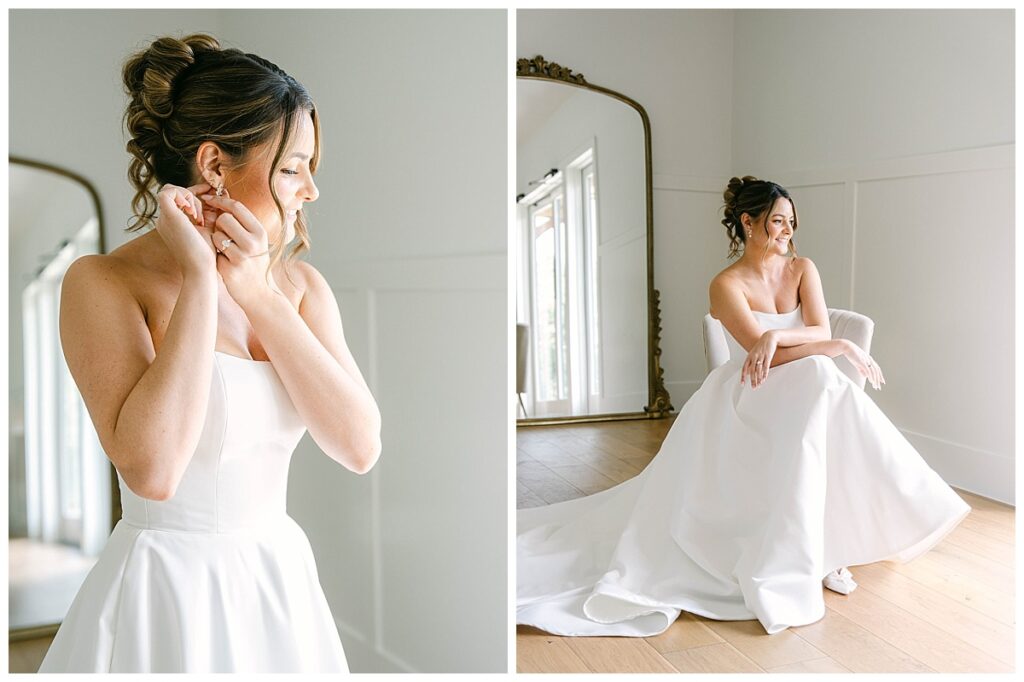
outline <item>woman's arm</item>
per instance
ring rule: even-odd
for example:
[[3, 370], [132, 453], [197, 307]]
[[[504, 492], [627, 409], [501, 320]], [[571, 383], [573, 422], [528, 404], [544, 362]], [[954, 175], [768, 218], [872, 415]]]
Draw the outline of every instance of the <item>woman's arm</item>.
[[305, 289], [298, 312], [283, 295], [270, 292], [243, 308], [282, 382], [315, 442], [330, 457], [355, 473], [365, 473], [374, 465], [381, 451], [381, 418], [377, 405], [346, 344], [338, 305], [331, 289], [321, 274], [305, 261], [295, 261], [290, 265], [301, 272], [305, 281]]
[[752, 312], [741, 287], [726, 273], [719, 273], [709, 284], [709, 301], [712, 314], [747, 352], [759, 341], [764, 333], [758, 320]]
[[825, 355], [832, 358], [842, 355], [846, 356], [851, 363], [871, 384], [876, 390], [880, 390], [885, 381], [881, 369], [875, 361], [855, 343], [847, 339], [833, 339], [824, 341], [812, 342], [796, 346], [786, 347], [777, 349], [770, 366], [777, 366], [804, 357], [817, 354]]
[[833, 358], [845, 354], [845, 339], [830, 339], [822, 341], [813, 341], [797, 345], [782, 347], [777, 348], [769, 366], [775, 367], [795, 360], [813, 355], [823, 355]]
[[87, 407], [105, 452], [132, 491], [143, 498], [163, 501], [172, 497], [197, 447], [206, 416], [217, 327], [217, 272], [187, 273], [159, 350], [155, 352], [144, 312], [110, 256], [90, 255], [77, 258], [66, 271], [61, 290], [59, 328], [63, 351], [71, 373]]

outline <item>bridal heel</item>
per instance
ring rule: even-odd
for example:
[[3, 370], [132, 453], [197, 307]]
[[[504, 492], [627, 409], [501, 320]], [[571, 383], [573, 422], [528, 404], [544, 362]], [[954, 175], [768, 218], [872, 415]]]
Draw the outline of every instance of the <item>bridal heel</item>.
[[823, 580], [823, 585], [827, 588], [835, 592], [846, 595], [856, 589], [857, 584], [853, 579], [852, 575], [846, 567], [842, 567], [831, 572]]

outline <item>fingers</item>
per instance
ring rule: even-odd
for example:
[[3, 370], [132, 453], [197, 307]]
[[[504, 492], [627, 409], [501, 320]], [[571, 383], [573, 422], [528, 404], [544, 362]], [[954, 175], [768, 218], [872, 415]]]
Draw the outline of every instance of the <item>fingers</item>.
[[755, 388], [761, 384], [765, 379], [767, 375], [767, 363], [764, 358], [751, 356], [748, 356], [741, 373], [741, 384], [743, 383], [744, 377], [749, 376], [751, 388]]
[[210, 188], [209, 184], [204, 181], [190, 186], [186, 190], [195, 208], [194, 218], [197, 218], [197, 223], [201, 225], [206, 225], [206, 213], [204, 210], [203, 203], [199, 199], [199, 195]]
[[748, 377], [749, 379], [751, 388], [756, 388], [766, 380], [769, 373], [773, 352], [767, 352], [762, 348], [754, 347], [746, 358], [741, 371], [740, 381], [741, 386]]
[[191, 217], [193, 222], [198, 224], [202, 221], [202, 217], [200, 205], [197, 199], [190, 193], [184, 190], [177, 190], [174, 196], [174, 203], [182, 212]]
[[191, 200], [192, 210], [192, 214], [195, 222], [200, 225], [204, 224], [203, 210], [201, 202], [194, 194], [190, 193], [189, 196]]
[[875, 362], [869, 356], [868, 362], [869, 378], [875, 390], [880, 390], [880, 370]]
[[262, 226], [256, 218], [245, 205], [238, 201], [229, 198], [225, 196], [219, 197], [213, 194], [206, 193], [201, 196], [202, 200], [220, 210], [233, 216], [238, 224], [242, 229], [255, 235], [262, 230]]
[[224, 235], [216, 238], [214, 242], [218, 247], [224, 239], [232, 239], [234, 243], [231, 248], [235, 250], [234, 255], [254, 255], [258, 250], [252, 233], [248, 232], [237, 219], [231, 213], [221, 212], [216, 219], [214, 228]]
[[211, 239], [217, 254], [231, 260], [237, 258], [240, 254], [240, 246], [228, 235], [224, 232], [219, 230], [214, 230], [211, 235]]
[[214, 226], [221, 212], [207, 205], [203, 205], [203, 224]]
[[158, 193], [158, 203], [163, 203], [166, 210], [168, 201], [191, 218], [193, 223], [197, 225], [204, 225], [205, 223], [202, 203], [192, 190], [172, 185], [164, 185]]

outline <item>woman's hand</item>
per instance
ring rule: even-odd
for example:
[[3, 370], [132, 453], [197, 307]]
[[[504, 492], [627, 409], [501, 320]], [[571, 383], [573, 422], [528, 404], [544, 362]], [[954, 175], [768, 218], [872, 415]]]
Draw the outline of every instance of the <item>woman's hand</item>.
[[840, 339], [841, 343], [842, 352], [858, 370], [862, 375], [866, 376], [871, 385], [877, 390], [881, 390], [880, 385], [885, 383], [884, 377], [878, 364], [865, 352], [858, 345], [847, 339]]
[[212, 231], [204, 222], [203, 207], [196, 195], [212, 188], [205, 182], [185, 188], [169, 184], [164, 184], [156, 195], [159, 212], [155, 228], [185, 274], [212, 272], [216, 265], [216, 253], [210, 236]]
[[212, 243], [216, 251], [216, 267], [230, 295], [245, 311], [249, 305], [256, 305], [268, 294], [282, 294], [272, 274], [267, 272], [269, 261], [268, 237], [265, 229], [256, 217], [241, 202], [231, 199], [226, 193], [221, 197], [208, 193], [200, 196], [206, 207], [207, 224], [213, 225]]
[[755, 388], [766, 379], [769, 367], [777, 349], [777, 338], [772, 329], [764, 332], [749, 352], [741, 371], [741, 385], [746, 377], [750, 377], [751, 388]]

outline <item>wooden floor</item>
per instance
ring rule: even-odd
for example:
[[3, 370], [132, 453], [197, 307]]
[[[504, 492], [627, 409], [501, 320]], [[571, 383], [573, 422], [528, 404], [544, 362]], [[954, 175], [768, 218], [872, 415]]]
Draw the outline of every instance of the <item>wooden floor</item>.
[[[821, 621], [768, 636], [758, 621], [716, 621], [685, 613], [664, 633], [655, 637], [558, 637], [524, 625], [517, 628], [517, 670], [525, 672], [1013, 672], [1015, 647], [1014, 508], [964, 491], [956, 491], [974, 509], [960, 525], [931, 551], [907, 564], [886, 562], [850, 567], [859, 588], [844, 596], [823, 588], [827, 613]], [[667, 419], [517, 428], [517, 502], [520, 509], [596, 493], [638, 474], [653, 457], [673, 420]]]
[[53, 640], [54, 635], [48, 635], [31, 639], [18, 641], [9, 643], [9, 656], [8, 673], [36, 673]]

